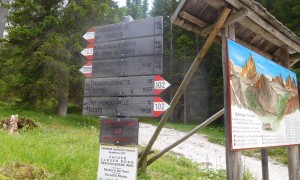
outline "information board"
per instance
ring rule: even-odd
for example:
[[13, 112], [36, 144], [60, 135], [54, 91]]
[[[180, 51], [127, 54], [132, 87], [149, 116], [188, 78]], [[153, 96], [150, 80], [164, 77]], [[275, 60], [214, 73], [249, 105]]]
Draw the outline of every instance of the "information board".
[[230, 77], [228, 85], [230, 89], [229, 94], [231, 106], [230, 105], [231, 115], [231, 135], [232, 149], [238, 149], [255, 148], [277, 146], [300, 144], [300, 122], [299, 99], [296, 74], [291, 71], [240, 45], [231, 40], [228, 40], [228, 59], [228, 65], [230, 72]]

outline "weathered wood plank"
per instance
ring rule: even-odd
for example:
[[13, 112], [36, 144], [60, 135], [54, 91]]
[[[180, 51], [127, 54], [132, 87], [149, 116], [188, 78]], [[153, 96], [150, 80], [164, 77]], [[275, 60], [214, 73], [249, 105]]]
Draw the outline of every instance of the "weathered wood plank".
[[100, 116], [128, 116], [151, 117], [157, 117], [163, 113], [167, 109], [169, 105], [162, 100], [158, 97], [85, 97], [83, 103], [83, 115]]
[[[242, 9], [240, 10], [236, 13], [229, 16], [226, 20], [223, 26], [223, 27], [233, 23], [233, 22], [240, 21], [246, 17], [248, 13], [249, 12], [245, 9]], [[200, 33], [202, 36], [206, 36], [210, 33], [214, 26], [215, 25], [211, 25], [207, 27], [200, 32]]]
[[223, 73], [224, 95], [224, 106], [225, 110], [224, 119], [225, 126], [226, 140], [226, 159], [227, 179], [230, 180], [242, 180], [243, 178], [242, 170], [241, 151], [232, 151], [231, 148], [231, 143], [230, 138], [231, 140], [230, 113], [230, 103], [228, 95], [229, 94], [228, 89], [228, 84], [227, 84], [229, 76], [228, 72], [227, 57], [227, 50], [226, 46], [227, 42], [227, 37], [233, 40], [235, 40], [235, 32], [234, 23], [224, 28], [222, 34], [222, 65]]
[[179, 16], [193, 23], [202, 28], [204, 28], [210, 25], [206, 22], [200, 19], [195, 17], [184, 11], [182, 11], [182, 13], [181, 11], [179, 15], [181, 15]]
[[93, 60], [101, 60], [119, 58], [131, 57], [142, 56], [156, 55], [163, 54], [163, 37], [161, 36], [154, 36], [150, 37], [146, 37], [138, 38], [123, 40], [107, 42], [100, 43], [96, 43], [94, 44], [93, 53]]
[[175, 10], [172, 16], [171, 17], [171, 23], [174, 23], [175, 25], [175, 20], [176, 20], [179, 14], [179, 13], [181, 10], [186, 1], [187, 0], [181, 0], [179, 4]]
[[121, 40], [130, 38], [134, 38], [148, 36], [162, 35], [163, 33], [163, 18], [164, 17], [161, 16], [152, 18], [145, 19], [132, 21], [128, 22], [124, 22], [95, 27], [95, 42], [101, 42], [110, 41]]
[[258, 48], [248, 44], [248, 43], [245, 42], [237, 38], [236, 39], [235, 41], [240, 44], [246, 47], [251, 50], [252, 50], [261, 55], [269, 59], [273, 60], [274, 58], [275, 57], [269, 54], [264, 51], [263, 52], [260, 48], [259, 50]]
[[147, 75], [162, 74], [163, 72], [163, 56], [161, 55], [155, 55], [153, 56], [147, 56], [133, 57], [114, 59], [110, 59], [98, 61], [93, 61], [92, 64], [92, 77], [111, 77], [128, 76], [143, 75]]
[[171, 85], [159, 75], [153, 76], [144, 76], [122, 77], [99, 78], [85, 79], [84, 95], [85, 97], [114, 96], [137, 96], [154, 95], [158, 95]]
[[[263, 19], [251, 9], [247, 6], [245, 6], [242, 2], [235, 0], [224, 0], [227, 2], [232, 5], [236, 8], [239, 9], [244, 8], [248, 10], [248, 16], [252, 21], [251, 23], [252, 25], [254, 21], [260, 28], [262, 28], [269, 33], [265, 34], [262, 34], [262, 37], [266, 38], [269, 41], [280, 47], [284, 45], [287, 45], [298, 52], [300, 52], [300, 45], [296, 43], [281, 32], [275, 28], [271, 24], [267, 22]], [[281, 44], [276, 43], [276, 44], [272, 41], [275, 39], [278, 40], [282, 42]], [[250, 29], [252, 27], [248, 27], [251, 24], [247, 23], [245, 24], [243, 24], [247, 27]], [[270, 37], [270, 35], [273, 35], [273, 37]], [[256, 32], [255, 30], [252, 31]]]

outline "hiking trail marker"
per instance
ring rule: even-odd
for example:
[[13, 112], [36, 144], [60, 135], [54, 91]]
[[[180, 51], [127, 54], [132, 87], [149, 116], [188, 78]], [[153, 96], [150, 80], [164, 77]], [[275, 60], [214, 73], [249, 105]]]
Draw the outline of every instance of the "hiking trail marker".
[[90, 78], [92, 75], [92, 62], [87, 62], [82, 68], [81, 67], [79, 71], [84, 74], [87, 78]]
[[102, 116], [124, 116], [145, 117], [158, 117], [166, 111], [170, 107], [167, 103], [159, 97], [155, 96], [149, 96], [147, 97], [85, 97], [83, 104], [83, 115]]
[[90, 28], [83, 36], [90, 44], [80, 53], [86, 57], [88, 61], [79, 71], [83, 73], [87, 78], [85, 81], [83, 107], [82, 115], [103, 116], [108, 116], [101, 118], [100, 133], [100, 149], [98, 173], [97, 179], [135, 180], [137, 175], [137, 159], [138, 131], [139, 123], [137, 118], [129, 118], [129, 116], [138, 117], [158, 117], [166, 111], [170, 106], [158, 96], [171, 84], [158, 74], [162, 74], [163, 64], [163, 17], [157, 17], [134, 21], [130, 16], [126, 16], [127, 21], [119, 23], [94, 27]]
[[155, 75], [153, 76], [140, 76], [122, 77], [100, 78], [94, 78], [86, 79], [85, 81], [84, 96], [98, 97], [109, 96], [131, 96], [154, 95], [158, 95], [170, 86], [170, 83], [169, 83], [159, 75]]

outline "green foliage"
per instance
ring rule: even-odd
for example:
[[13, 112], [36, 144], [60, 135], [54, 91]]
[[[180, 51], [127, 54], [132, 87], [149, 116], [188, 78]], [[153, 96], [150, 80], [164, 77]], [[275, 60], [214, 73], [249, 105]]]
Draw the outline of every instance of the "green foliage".
[[138, 19], [146, 19], [144, 18], [148, 17], [148, 0], [128, 0], [126, 1], [127, 9], [127, 15], [130, 15], [133, 19], [137, 20]]
[[258, 2], [262, 3], [263, 6], [266, 7], [269, 12], [273, 15], [281, 22], [290, 29], [298, 36], [300, 36], [300, 1], [296, 0], [258, 0]]
[[62, 101], [67, 102], [69, 97], [71, 102], [80, 104], [82, 100], [82, 92], [83, 76], [78, 70], [86, 61], [80, 52], [84, 47], [82, 35], [92, 26], [112, 23], [119, 20], [122, 15], [123, 11], [119, 12], [115, 3], [111, 0], [105, 0], [100, 2], [95, 0], [88, 0], [70, 1], [66, 7], [62, 7], [61, 0], [48, 1], [44, 0], [33, 1], [29, 0], [15, 0], [9, 5], [11, 12], [8, 17], [10, 25], [8, 29], [8, 35], [5, 39], [0, 51], [0, 99], [13, 101], [16, 97], [28, 106], [35, 107], [54, 105]]

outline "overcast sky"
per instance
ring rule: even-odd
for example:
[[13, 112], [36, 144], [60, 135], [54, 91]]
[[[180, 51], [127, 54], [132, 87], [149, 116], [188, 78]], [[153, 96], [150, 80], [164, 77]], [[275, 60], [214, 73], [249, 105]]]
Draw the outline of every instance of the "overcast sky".
[[[113, 0], [118, 3], [119, 7], [126, 6], [126, 0]], [[152, 0], [148, 0], [149, 6], [150, 9], [152, 5], [150, 4], [152, 4]]]

